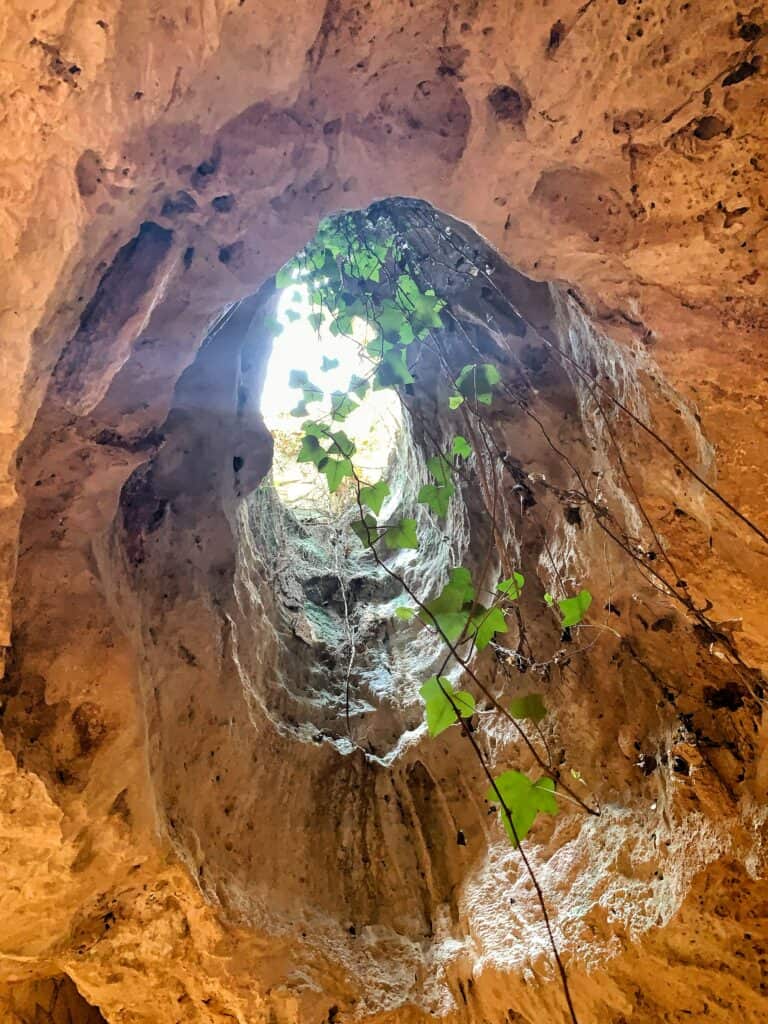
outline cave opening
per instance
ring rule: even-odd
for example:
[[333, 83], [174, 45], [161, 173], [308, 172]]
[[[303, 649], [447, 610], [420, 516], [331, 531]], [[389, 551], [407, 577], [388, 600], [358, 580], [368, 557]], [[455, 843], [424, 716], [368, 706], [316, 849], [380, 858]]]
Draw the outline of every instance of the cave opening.
[[[422, 201], [400, 198], [332, 216], [256, 297], [263, 365], [259, 409], [275, 445], [271, 469], [242, 504], [240, 555], [273, 630], [274, 671], [262, 704], [281, 729], [317, 742], [329, 741], [343, 752], [362, 748], [373, 756], [392, 760], [424, 728], [424, 683], [435, 676], [457, 685], [475, 656], [489, 645], [510, 688], [518, 689], [514, 672], [544, 679], [578, 634], [593, 596], [582, 580], [594, 570], [589, 552], [577, 549], [590, 494], [573, 486], [591, 476], [626, 505], [621, 484], [612, 476], [604, 448], [584, 449], [583, 429], [596, 415], [579, 374], [553, 356], [553, 331], [566, 334], [582, 362], [622, 383], [626, 362], [586, 325], [575, 303], [562, 291], [523, 277], [473, 229]], [[424, 602], [438, 608], [439, 623]]]
[[390, 390], [367, 390], [375, 360], [366, 350], [376, 336], [376, 327], [362, 317], [355, 317], [348, 333], [334, 333], [324, 321], [322, 294], [316, 294], [314, 303], [306, 284], [297, 281], [283, 288], [277, 299], [275, 333], [262, 392], [261, 413], [275, 443], [270, 479], [277, 495], [300, 518], [324, 517], [329, 522], [355, 504], [355, 490], [349, 476], [332, 492], [313, 463], [297, 461], [302, 446], [303, 423], [308, 417], [308, 399], [313, 400], [312, 419], [344, 423], [344, 431], [355, 445], [354, 467], [361, 480], [374, 480], [389, 471], [403, 426], [402, 406], [396, 395]]
[[[405, 621], [408, 586], [439, 590], [467, 552], [470, 540], [464, 496], [458, 488], [438, 518], [423, 504], [422, 491], [430, 485], [429, 457], [444, 427], [435, 420], [428, 430], [422, 408], [438, 370], [415, 344], [409, 356], [396, 347], [392, 276], [402, 283], [406, 273], [394, 254], [368, 251], [383, 219], [391, 231], [407, 200], [390, 200], [371, 209], [327, 218], [313, 240], [264, 287], [264, 322], [271, 337], [271, 351], [264, 373], [259, 410], [275, 444], [270, 473], [247, 500], [249, 537], [259, 578], [269, 587], [270, 612], [279, 634], [282, 724], [318, 740], [331, 740], [341, 749], [363, 748], [370, 756], [390, 759], [422, 721], [419, 687], [435, 665], [440, 642], [416, 620]], [[378, 538], [360, 536], [361, 521], [371, 510], [359, 500], [375, 487], [383, 487], [375, 508]], [[342, 235], [355, 252], [352, 263], [364, 284], [357, 295], [354, 279], [336, 272]], [[390, 545], [385, 534], [406, 521], [418, 532], [419, 545]], [[378, 540], [381, 557], [372, 557], [370, 540]], [[395, 366], [389, 356], [395, 350], [402, 361]], [[417, 337], [408, 327], [408, 343]]]

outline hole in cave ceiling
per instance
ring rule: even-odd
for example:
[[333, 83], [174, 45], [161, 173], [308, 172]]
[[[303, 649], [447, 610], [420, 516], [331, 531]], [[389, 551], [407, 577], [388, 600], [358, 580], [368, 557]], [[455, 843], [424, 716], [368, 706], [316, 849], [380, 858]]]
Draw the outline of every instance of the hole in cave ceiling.
[[[495, 365], [509, 364], [508, 339], [520, 340], [519, 386], [548, 374], [548, 358], [506, 292], [541, 318], [552, 316], [550, 291], [516, 273], [474, 230], [419, 200], [393, 199], [325, 219], [311, 239], [252, 300], [262, 360], [246, 360], [264, 384], [252, 394], [275, 444], [271, 469], [242, 505], [243, 552], [255, 623], [266, 613], [274, 627], [269, 675], [260, 703], [281, 727], [316, 742], [329, 741], [345, 752], [359, 747], [378, 758], [396, 757], [407, 734], [422, 723], [422, 682], [436, 673], [461, 677], [457, 665], [443, 670], [439, 635], [414, 616], [416, 601], [436, 598], [456, 571], [473, 579], [482, 612], [502, 569], [489, 538], [488, 519], [472, 459], [481, 458], [486, 469], [496, 457], [484, 432], [487, 451], [460, 435], [478, 429], [463, 404], [487, 409], [500, 376]], [[389, 487], [380, 506], [372, 507], [357, 492], [385, 481]], [[415, 544], [397, 541], [404, 522], [410, 523]], [[374, 512], [367, 547], [361, 510]], [[402, 604], [410, 609], [411, 619], [394, 614]], [[455, 616], [470, 615], [462, 603]]]
[[[304, 434], [303, 424], [308, 418], [341, 425], [343, 412], [343, 430], [355, 445], [354, 468], [361, 480], [372, 483], [388, 476], [403, 427], [403, 414], [398, 396], [391, 390], [367, 390], [363, 397], [354, 390], [355, 381], [369, 382], [376, 362], [365, 349], [377, 336], [376, 328], [361, 318], [355, 318], [348, 334], [333, 334], [322, 311], [322, 302], [312, 302], [308, 285], [298, 282], [284, 287], [278, 299], [276, 320], [280, 328], [274, 340], [262, 395], [261, 413], [275, 443], [271, 482], [280, 500], [302, 519], [324, 517], [328, 522], [354, 505], [357, 497], [352, 478], [347, 477], [332, 494], [324, 477], [311, 462], [297, 462]], [[319, 397], [309, 409], [303, 396]], [[307, 381], [303, 387], [296, 382]]]
[[[380, 525], [411, 517], [418, 523], [419, 548], [388, 551], [381, 545], [386, 563], [413, 586], [439, 589], [451, 565], [459, 564], [468, 541], [464, 504], [459, 493], [444, 521], [437, 521], [418, 500], [419, 490], [428, 482], [423, 427], [416, 428], [407, 404], [410, 388], [392, 388], [377, 379], [385, 328], [361, 315], [351, 315], [340, 329], [320, 273], [304, 276], [295, 269], [277, 274], [277, 296], [270, 302], [272, 345], [260, 401], [261, 415], [275, 442], [271, 473], [249, 498], [249, 527], [259, 562], [259, 573], [275, 596], [276, 624], [281, 637], [280, 704], [289, 690], [291, 711], [280, 716], [299, 731], [316, 729], [313, 739], [329, 739], [345, 750], [351, 740], [376, 757], [392, 755], [403, 735], [420, 721], [419, 687], [431, 670], [439, 645], [416, 622], [404, 623], [394, 617], [395, 608], [409, 600], [402, 587], [364, 548], [351, 527], [359, 521], [358, 486], [386, 481], [390, 489], [377, 517]], [[320, 423], [325, 431], [340, 432], [354, 444], [353, 475], [333, 483], [316, 461], [299, 461], [308, 423]]]

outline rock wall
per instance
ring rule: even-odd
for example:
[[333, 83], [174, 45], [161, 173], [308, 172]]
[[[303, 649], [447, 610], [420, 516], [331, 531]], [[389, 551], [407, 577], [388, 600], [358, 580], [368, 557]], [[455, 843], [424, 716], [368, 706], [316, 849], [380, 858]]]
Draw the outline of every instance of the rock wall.
[[[0, 980], [8, 1020], [37, 1020], [38, 994], [63, 976], [76, 1013], [115, 1022], [422, 1018], [427, 1011], [469, 1020], [554, 1021], [564, 1013], [528, 888], [463, 773], [459, 738], [428, 754], [417, 741], [391, 769], [279, 731], [258, 705], [273, 653], [269, 616], [249, 585], [237, 511], [270, 462], [270, 441], [258, 419], [258, 373], [264, 337], [247, 301], [227, 323], [218, 318], [229, 304], [250, 295], [311, 235], [322, 214], [392, 195], [415, 195], [472, 226], [529, 280], [509, 279], [531, 331], [555, 341], [643, 409], [658, 430], [764, 531], [768, 485], [765, 269], [765, 16], [761, 5], [632, 3], [283, 5], [256, 3], [30, 5], [10, 0], [0, 14], [3, 333], [0, 602], [7, 659], [2, 726]], [[554, 535], [559, 563], [576, 571], [580, 551], [620, 633], [556, 683], [554, 734], [604, 807], [600, 820], [567, 814], [532, 837], [534, 859], [553, 902], [583, 1019], [601, 1021], [763, 1020], [767, 901], [764, 868], [766, 758], [760, 699], [733, 689], [735, 672], [721, 641], [702, 645], [692, 623], [608, 550], [594, 523], [578, 535], [561, 524]], [[614, 422], [638, 494], [695, 596], [723, 626], [747, 665], [765, 670], [767, 546], [620, 416]], [[539, 370], [543, 421], [633, 509], [589, 390], [551, 361]], [[557, 473], [538, 435], [509, 409], [498, 430], [531, 473]], [[535, 569], [548, 507], [520, 525], [519, 550]], [[235, 481], [231, 458], [244, 450], [248, 460]]]

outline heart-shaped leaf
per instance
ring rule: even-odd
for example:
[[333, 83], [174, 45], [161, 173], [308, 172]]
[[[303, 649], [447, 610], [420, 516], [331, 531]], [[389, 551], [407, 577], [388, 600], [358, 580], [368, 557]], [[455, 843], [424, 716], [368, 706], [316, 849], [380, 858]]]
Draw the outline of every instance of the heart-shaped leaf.
[[376, 484], [366, 487], [360, 488], [360, 497], [361, 503], [367, 506], [378, 516], [384, 501], [390, 492], [389, 486], [386, 481], [381, 481]]
[[582, 589], [576, 596], [563, 599], [557, 602], [562, 618], [562, 627], [566, 628], [577, 625], [581, 622], [592, 602], [592, 595], [588, 590]]
[[416, 519], [402, 519], [398, 524], [388, 527], [384, 537], [385, 545], [392, 550], [407, 548], [417, 549], [419, 545], [416, 530]]
[[305, 435], [297, 457], [297, 462], [302, 463], [312, 463], [317, 466], [326, 455], [317, 438], [311, 435]]
[[394, 349], [389, 351], [384, 351], [383, 358], [376, 372], [374, 380], [374, 388], [379, 389], [390, 387], [395, 387], [414, 383], [414, 379], [408, 368], [404, 349]]
[[462, 634], [468, 622], [475, 594], [470, 571], [463, 567], [456, 567], [450, 571], [448, 581], [439, 595], [425, 605], [426, 610], [419, 611], [418, 616], [425, 625], [438, 629], [449, 643], [454, 643]]
[[517, 771], [512, 770], [505, 772], [494, 780], [497, 793], [492, 786], [487, 790], [486, 799], [498, 805], [500, 796], [509, 813], [500, 807], [501, 817], [508, 835], [513, 845], [517, 846], [527, 835], [540, 811], [552, 814], [558, 813], [558, 806], [554, 795], [555, 785], [552, 779], [545, 777], [533, 782], [525, 775]]
[[458, 435], [453, 440], [451, 451], [452, 454], [466, 459], [470, 456], [472, 449], [464, 436]]
[[497, 584], [497, 591], [512, 600], [519, 598], [521, 594], [524, 583], [524, 576], [516, 571], [511, 577], [503, 580]]
[[329, 491], [334, 494], [343, 480], [354, 475], [353, 467], [349, 459], [345, 458], [326, 458], [324, 462], [318, 464], [318, 468], [323, 472], [327, 480]]
[[370, 383], [364, 378], [354, 375], [353, 375], [349, 383], [349, 390], [356, 395], [356, 397], [362, 400], [367, 392]]
[[452, 466], [444, 456], [440, 455], [428, 459], [426, 464], [429, 471], [436, 481], [442, 485], [448, 485], [452, 477]]
[[450, 681], [445, 677], [433, 676], [424, 683], [420, 689], [420, 693], [426, 704], [425, 713], [429, 735], [435, 737], [463, 718], [469, 718], [475, 711], [475, 702], [473, 696], [465, 691], [455, 691]]
[[420, 490], [417, 497], [418, 502], [427, 504], [433, 513], [440, 517], [446, 517], [451, 496], [455, 493], [455, 489], [451, 483], [446, 486], [432, 485], [424, 485]]
[[337, 422], [344, 421], [350, 413], [359, 407], [358, 403], [352, 400], [347, 393], [337, 391], [331, 392], [331, 410], [332, 420]]
[[493, 638], [496, 633], [505, 633], [508, 629], [503, 613], [497, 606], [489, 609], [479, 608], [473, 614], [469, 629], [470, 636], [474, 636], [475, 644], [478, 651], [482, 651]]
[[456, 379], [456, 386], [459, 393], [467, 399], [472, 399], [483, 404], [490, 405], [492, 401], [492, 388], [500, 382], [501, 378], [497, 368], [491, 364], [468, 364], [461, 371]]

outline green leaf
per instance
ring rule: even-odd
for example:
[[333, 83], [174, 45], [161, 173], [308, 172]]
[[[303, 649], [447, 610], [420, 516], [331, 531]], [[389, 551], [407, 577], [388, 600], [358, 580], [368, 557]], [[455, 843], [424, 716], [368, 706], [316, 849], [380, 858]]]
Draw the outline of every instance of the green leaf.
[[424, 683], [420, 689], [420, 693], [426, 704], [425, 712], [429, 735], [434, 738], [458, 721], [459, 717], [468, 718], [475, 712], [475, 702], [473, 696], [465, 691], [456, 692], [448, 678], [433, 676]]
[[330, 333], [334, 336], [350, 334], [352, 329], [352, 318], [346, 315], [338, 315], [332, 321], [330, 327]]
[[375, 253], [366, 249], [361, 248], [354, 255], [350, 265], [353, 275], [359, 278], [376, 282], [380, 281], [380, 275], [381, 261]]
[[474, 636], [476, 646], [479, 651], [483, 650], [493, 638], [496, 633], [506, 633], [508, 629], [503, 613], [497, 606], [490, 609], [480, 609], [475, 611], [470, 624], [470, 635]]
[[440, 611], [456, 611], [461, 609], [468, 603], [472, 603], [475, 594], [470, 571], [461, 565], [450, 570], [449, 578], [440, 595], [427, 606], [431, 612], [434, 609]]
[[550, 592], [545, 592], [544, 596], [544, 600], [547, 605], [552, 606], [554, 603], [554, 599]]
[[469, 570], [463, 567], [457, 567], [451, 570], [448, 581], [439, 595], [425, 605], [426, 611], [420, 609], [418, 616], [424, 624], [438, 629], [449, 643], [453, 643], [461, 636], [468, 621], [474, 598], [474, 588]]
[[[310, 402], [322, 400], [324, 392], [309, 380], [306, 370], [290, 370], [288, 384], [290, 388], [301, 388], [303, 392], [302, 401], [305, 404]], [[301, 404], [297, 407], [301, 408]]]
[[291, 294], [291, 301], [295, 303], [302, 303], [302, 295], [300, 291], [296, 290]]
[[454, 612], [434, 612], [430, 618], [422, 613], [418, 616], [428, 625], [436, 628], [448, 644], [455, 644], [463, 634], [469, 620], [469, 610], [461, 610]]
[[316, 437], [308, 435], [303, 438], [301, 447], [297, 456], [297, 462], [302, 463], [311, 462], [317, 466], [322, 459], [325, 458], [326, 454]]
[[454, 438], [451, 450], [451, 454], [455, 456], [459, 456], [466, 459], [470, 456], [472, 450], [468, 442], [463, 436], [458, 435]]
[[469, 399], [474, 399], [483, 404], [490, 405], [492, 401], [492, 387], [501, 380], [499, 372], [493, 364], [468, 364], [461, 371], [456, 380], [456, 387], [460, 394]]
[[497, 584], [497, 591], [512, 600], [516, 599], [520, 597], [525, 580], [523, 575], [514, 571], [512, 577], [503, 580]]
[[460, 394], [454, 394], [449, 397], [448, 403], [451, 410], [456, 410], [464, 401], [464, 397]]
[[323, 266], [325, 259], [325, 250], [323, 246], [318, 245], [315, 239], [315, 243], [307, 246], [305, 250], [305, 258], [313, 270], [318, 270]]
[[363, 520], [357, 519], [350, 524], [352, 530], [358, 537], [365, 548], [370, 548], [377, 539], [379, 535], [377, 521], [373, 516], [366, 514]]
[[306, 416], [308, 412], [306, 400], [305, 402], [303, 399], [290, 411], [291, 416], [299, 417]]
[[381, 481], [371, 486], [360, 488], [360, 500], [362, 504], [367, 505], [377, 516], [380, 512], [385, 498], [389, 495], [390, 491], [389, 484], [385, 481]]
[[446, 517], [451, 497], [455, 492], [455, 488], [451, 483], [446, 486], [434, 485], [429, 484], [421, 487], [417, 497], [417, 501], [428, 505], [432, 512], [439, 517]]
[[293, 322], [297, 321], [301, 318], [300, 313], [295, 310], [289, 308], [285, 310], [285, 316], [288, 321]]
[[442, 485], [447, 485], [451, 482], [452, 472], [452, 468], [447, 459], [443, 456], [436, 456], [427, 460], [426, 466], [436, 481]]
[[416, 333], [421, 336], [433, 328], [439, 328], [443, 326], [442, 319], [439, 311], [445, 306], [445, 302], [437, 297], [433, 289], [427, 289], [422, 292], [418, 284], [409, 275], [402, 275], [397, 279], [396, 286], [397, 295], [408, 312], [408, 319]]
[[321, 389], [312, 384], [309, 385], [311, 386], [303, 388], [302, 397], [304, 403], [323, 401], [324, 393]]
[[379, 389], [401, 385], [413, 384], [414, 379], [409, 370], [406, 359], [405, 350], [392, 348], [390, 351], [386, 351], [387, 342], [384, 342], [384, 352], [383, 357], [374, 377], [374, 388]]
[[332, 421], [342, 422], [352, 412], [359, 407], [358, 403], [353, 400], [346, 394], [340, 391], [335, 391], [331, 393], [331, 399]]
[[309, 314], [307, 318], [309, 324], [315, 331], [319, 331], [325, 315], [321, 312], [314, 312]]
[[407, 548], [417, 549], [419, 545], [416, 530], [416, 519], [403, 519], [397, 524], [388, 528], [384, 536], [386, 546], [392, 550]]
[[396, 346], [382, 338], [375, 338], [366, 344], [366, 351], [373, 359], [382, 360], [384, 355], [394, 350]]
[[275, 277], [275, 285], [277, 289], [282, 289], [287, 287], [294, 283], [294, 273], [297, 268], [296, 260], [291, 260], [284, 265], [277, 273]]
[[354, 476], [352, 464], [348, 458], [343, 458], [337, 459], [327, 458], [322, 464], [318, 464], [318, 468], [326, 477], [330, 493], [335, 493], [344, 478]]
[[379, 329], [383, 338], [390, 343], [405, 346], [409, 345], [415, 338], [413, 329], [404, 312], [392, 299], [384, 299], [378, 306], [375, 313], [374, 321]]
[[578, 625], [582, 620], [592, 602], [592, 595], [588, 590], [582, 589], [576, 597], [565, 598], [557, 602], [562, 618], [562, 624], [563, 628]]
[[326, 438], [328, 433], [326, 428], [322, 424], [315, 421], [307, 420], [302, 425], [305, 434], [320, 439]]
[[528, 719], [536, 723], [540, 722], [546, 715], [546, 708], [543, 701], [542, 695], [538, 693], [532, 693], [512, 700], [509, 707], [509, 711], [513, 718], [518, 719]]
[[358, 398], [362, 400], [367, 392], [369, 385], [369, 381], [366, 379], [353, 374], [349, 384], [349, 391], [353, 392]]
[[397, 340], [398, 344], [402, 346], [407, 346], [412, 343], [415, 338], [414, 330], [410, 323], [407, 320], [403, 319], [399, 329]]
[[344, 231], [344, 227], [347, 220], [347, 214], [342, 216], [325, 218], [318, 227], [316, 239], [335, 257], [345, 253], [347, 248], [347, 243]]
[[485, 795], [488, 801], [498, 804], [500, 796], [510, 813], [511, 821], [503, 808], [499, 808], [504, 825], [511, 842], [515, 846], [526, 837], [540, 811], [552, 814], [558, 813], [558, 806], [554, 795], [555, 785], [552, 779], [545, 777], [533, 782], [522, 773], [512, 770], [505, 772], [494, 780], [499, 796], [491, 786]]
[[408, 621], [412, 619], [415, 614], [414, 610], [406, 606], [400, 606], [396, 608], [394, 613], [396, 617], [404, 621]]
[[333, 454], [340, 454], [345, 457], [349, 458], [356, 452], [356, 447], [354, 443], [344, 431], [336, 431], [330, 434], [330, 438], [333, 443], [332, 448], [328, 450]]
[[321, 372], [327, 372], [339, 366], [339, 359], [332, 359], [326, 356], [324, 356], [321, 363]]

